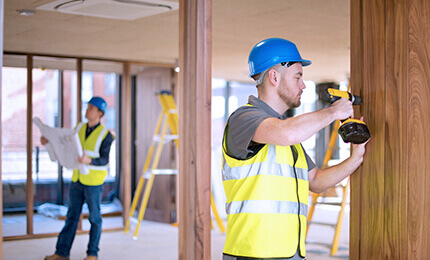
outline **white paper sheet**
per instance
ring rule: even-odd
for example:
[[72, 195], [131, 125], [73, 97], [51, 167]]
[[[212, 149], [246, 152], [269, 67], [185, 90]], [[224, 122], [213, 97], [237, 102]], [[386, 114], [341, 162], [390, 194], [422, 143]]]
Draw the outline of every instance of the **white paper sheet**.
[[83, 164], [79, 164], [78, 157], [81, 157], [83, 154], [83, 150], [77, 132], [71, 129], [61, 128], [54, 128], [43, 124], [39, 118], [33, 118], [33, 123], [39, 128], [41, 133], [48, 141], [48, 142], [45, 146], [48, 152], [51, 161], [58, 161], [60, 165], [68, 169], [79, 169], [80, 173], [85, 175], [89, 173], [88, 165]]

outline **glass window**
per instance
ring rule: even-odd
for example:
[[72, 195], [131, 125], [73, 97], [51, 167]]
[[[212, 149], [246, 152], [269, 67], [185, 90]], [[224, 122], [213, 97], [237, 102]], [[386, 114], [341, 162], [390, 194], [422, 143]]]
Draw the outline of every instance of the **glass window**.
[[[10, 67], [2, 67], [2, 103], [2, 155], [1, 159], [3, 192], [3, 210], [4, 214], [3, 221], [3, 236], [21, 235], [26, 234], [26, 221], [25, 214], [21, 215], [17, 218], [13, 218], [8, 212], [24, 211], [26, 206], [27, 153], [26, 142], [27, 130], [27, 72], [26, 68]], [[25, 65], [25, 56], [22, 57]]]
[[[314, 82], [312, 81], [304, 81], [306, 88], [305, 88], [301, 97], [301, 104], [299, 107], [295, 109], [295, 116], [315, 111], [315, 101], [317, 97], [316, 94], [316, 86]], [[313, 135], [313, 136], [306, 140], [307, 141], [302, 142], [302, 144], [305, 149], [307, 153], [313, 160], [315, 163], [315, 151], [316, 139], [316, 135]]]
[[[77, 105], [77, 70], [63, 70], [62, 73], [63, 95], [63, 107], [62, 105], [63, 113], [63, 127], [65, 128], [74, 129], [77, 124], [77, 110], [78, 112]], [[70, 183], [73, 174], [73, 170], [65, 168], [62, 169], [63, 178], [64, 182], [68, 184]], [[68, 190], [64, 189], [63, 197], [68, 198]]]
[[251, 83], [231, 82], [230, 83], [229, 107], [229, 115], [233, 112], [240, 106], [244, 105], [248, 103], [248, 99], [250, 95], [254, 95], [254, 96], [258, 97], [258, 93], [255, 84]]
[[[101, 123], [110, 131], [113, 136], [116, 136], [117, 129], [116, 122], [116, 101], [118, 88], [119, 76], [122, 71], [122, 65], [118, 63], [110, 62], [93, 61], [83, 60], [83, 67], [84, 73], [83, 73], [82, 96], [82, 121], [87, 122], [85, 115], [87, 107], [87, 102], [94, 96], [102, 97], [108, 104], [105, 114], [101, 119]], [[116, 172], [116, 142], [114, 138], [111, 148], [109, 160], [109, 166], [108, 175], [106, 181], [108, 183], [112, 183], [111, 192], [115, 192], [114, 187]]]

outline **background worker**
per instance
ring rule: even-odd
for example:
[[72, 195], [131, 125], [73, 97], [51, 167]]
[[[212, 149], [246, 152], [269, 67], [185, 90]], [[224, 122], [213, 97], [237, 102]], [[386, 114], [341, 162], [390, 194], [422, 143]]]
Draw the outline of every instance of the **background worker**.
[[[85, 175], [78, 170], [74, 169], [69, 192], [69, 205], [66, 222], [58, 237], [57, 241], [55, 254], [45, 257], [45, 260], [60, 260], [69, 259], [70, 252], [74, 239], [82, 210], [82, 207], [85, 201], [89, 209], [89, 220], [91, 224], [86, 260], [96, 260], [99, 249], [99, 245], [102, 229], [102, 219], [100, 211], [100, 207], [102, 192], [102, 185], [107, 174], [110, 148], [114, 137], [110, 133], [104, 126], [99, 123], [106, 110], [107, 104], [103, 98], [99, 97], [94, 97], [89, 100], [85, 116], [88, 120], [88, 123], [79, 123], [76, 128], [84, 152], [83, 156], [78, 158], [79, 163], [88, 165], [89, 173]], [[41, 143], [44, 145], [49, 141], [45, 138], [41, 136]]]
[[250, 76], [257, 82], [258, 98], [250, 95], [248, 104], [239, 108], [230, 116], [225, 129], [223, 144], [223, 184], [227, 198], [227, 236], [223, 253], [223, 259], [303, 259], [306, 253], [305, 248], [306, 221], [309, 190], [318, 194], [336, 184], [353, 173], [361, 165], [365, 151], [365, 144], [353, 145], [352, 153], [350, 157], [338, 165], [323, 169], [318, 169], [306, 153], [301, 143], [334, 121], [348, 118], [353, 116], [352, 102], [344, 98], [337, 101], [327, 108], [294, 117], [287, 118], [286, 111], [301, 105], [301, 96], [305, 87], [302, 67], [310, 65], [311, 61], [302, 59], [295, 44], [287, 40], [278, 38], [271, 38], [262, 41], [254, 46], [249, 56], [249, 64]]

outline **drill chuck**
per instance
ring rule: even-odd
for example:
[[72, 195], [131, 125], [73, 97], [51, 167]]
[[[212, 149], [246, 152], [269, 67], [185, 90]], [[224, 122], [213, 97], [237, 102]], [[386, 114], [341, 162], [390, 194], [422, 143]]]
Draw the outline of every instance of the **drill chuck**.
[[331, 88], [328, 88], [328, 89], [322, 92], [321, 97], [323, 101], [329, 103], [333, 103], [338, 100], [342, 98], [346, 98], [351, 101], [354, 105], [359, 105], [363, 102], [362, 101], [361, 97], [352, 94], [348, 92]]

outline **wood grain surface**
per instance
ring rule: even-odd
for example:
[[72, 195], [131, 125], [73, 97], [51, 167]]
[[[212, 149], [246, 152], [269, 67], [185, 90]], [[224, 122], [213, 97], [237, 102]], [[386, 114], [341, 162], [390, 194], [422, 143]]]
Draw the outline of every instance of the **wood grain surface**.
[[27, 171], [26, 194], [26, 230], [28, 235], [33, 235], [34, 233], [33, 223], [34, 209], [34, 199], [33, 195], [34, 187], [33, 189], [32, 164], [32, 155], [33, 151], [32, 146], [33, 124], [32, 120], [33, 114], [33, 101], [32, 103], [33, 95], [33, 55], [27, 55], [27, 113], [26, 117], [27, 133], [26, 139], [27, 161]]
[[[363, 53], [362, 8], [362, 1], [351, 1], [351, 80], [351, 91], [357, 94], [362, 87], [362, 72], [364, 64]], [[350, 259], [355, 260], [360, 259], [361, 216], [361, 179], [362, 181], [361, 167], [351, 176], [350, 183], [350, 253], [349, 251]]]
[[[3, 31], [4, 27], [4, 1], [0, 0], [0, 30]], [[0, 208], [3, 208], [3, 185], [0, 185]], [[0, 240], [0, 260], [3, 260], [3, 240]], [[2, 83], [3, 77], [1, 73], [0, 74], [0, 100], [2, 100]], [[0, 182], [1, 184], [2, 176], [2, 156], [0, 152]], [[3, 50], [3, 33], [1, 33], [0, 36], [0, 49]], [[2, 68], [3, 66], [3, 53], [0, 53], [0, 64]], [[2, 112], [1, 105], [0, 108], [0, 123], [2, 120], [2, 115], [1, 117]], [[3, 212], [4, 211], [0, 212], [0, 220], [3, 220]], [[0, 234], [3, 234], [2, 224], [1, 226], [0, 224]], [[4, 147], [2, 145], [2, 138], [0, 138], [0, 147]], [[1, 124], [0, 127], [0, 133], [3, 133]]]
[[180, 48], [179, 62], [181, 70], [179, 77], [179, 179], [179, 259], [188, 260], [210, 259], [211, 252], [210, 247], [210, 161], [211, 145], [210, 141], [211, 133], [211, 87], [212, 15], [212, 0], [181, 0], [179, 9], [180, 17]]
[[410, 0], [409, 7], [409, 62], [408, 73], [409, 77], [408, 82], [408, 124], [409, 128], [408, 135], [408, 163], [409, 175], [408, 214], [408, 240], [409, 244], [408, 253], [409, 259], [430, 259], [430, 249], [429, 245], [430, 241], [430, 190], [429, 186], [430, 180], [430, 176], [428, 173], [430, 169], [430, 139], [428, 136], [430, 124], [430, 64], [430, 47], [429, 43], [430, 39], [430, 3], [426, 0]]
[[368, 125], [372, 138], [368, 144], [364, 163], [351, 180], [351, 230], [350, 259], [430, 259], [430, 218], [430, 198], [429, 177], [427, 173], [430, 168], [430, 139], [427, 135], [430, 128], [430, 2], [425, 0], [407, 0], [395, 1], [361, 0], [351, 2], [351, 81], [353, 93], [363, 96], [363, 104], [360, 111]]
[[131, 146], [132, 142], [131, 137], [131, 92], [131, 86], [130, 63], [124, 63], [123, 72], [123, 81], [121, 87], [122, 102], [121, 136], [121, 181], [121, 198], [123, 206], [123, 223], [125, 224], [128, 218], [130, 209], [131, 201]]
[[385, 156], [384, 160], [385, 170], [384, 243], [384, 259], [407, 259], [407, 219], [408, 215], [407, 208], [408, 203], [407, 196], [408, 181], [407, 170], [408, 155], [407, 151], [408, 137], [407, 135], [408, 127], [407, 121], [408, 117], [408, 92], [403, 89], [407, 86], [408, 72], [408, 52], [408, 14], [405, 5], [407, 1], [386, 1], [386, 87], [385, 94], [386, 98], [385, 103], [386, 109], [385, 120], [386, 124], [385, 133]]
[[[140, 177], [152, 142], [154, 133], [159, 114], [163, 111], [157, 94], [162, 90], [171, 90], [171, 68], [151, 68], [137, 74], [137, 86], [140, 86], [136, 90], [136, 138], [135, 142], [136, 150], [136, 184]], [[150, 195], [144, 219], [158, 221], [166, 223], [172, 223], [172, 217], [175, 212], [175, 182], [176, 176], [172, 175], [159, 175], [155, 177], [153, 186]], [[163, 146], [157, 169], [177, 169], [175, 158], [171, 155], [176, 153], [176, 146], [169, 145], [173, 143], [168, 143]], [[148, 167], [152, 167], [153, 159]], [[155, 151], [152, 157], [154, 160]], [[169, 129], [167, 134], [171, 134]]]
[[380, 244], [383, 240], [384, 206], [384, 182], [385, 124], [385, 120], [381, 120], [385, 115], [385, 22], [384, 1], [365, 1], [363, 4], [363, 56], [364, 60], [363, 67], [363, 84], [359, 94], [363, 97], [364, 102], [361, 106], [362, 113], [365, 118], [372, 136], [371, 140], [367, 145], [367, 151], [366, 158], [362, 166], [361, 197], [361, 238], [360, 259], [382, 259], [383, 255], [383, 251]]

